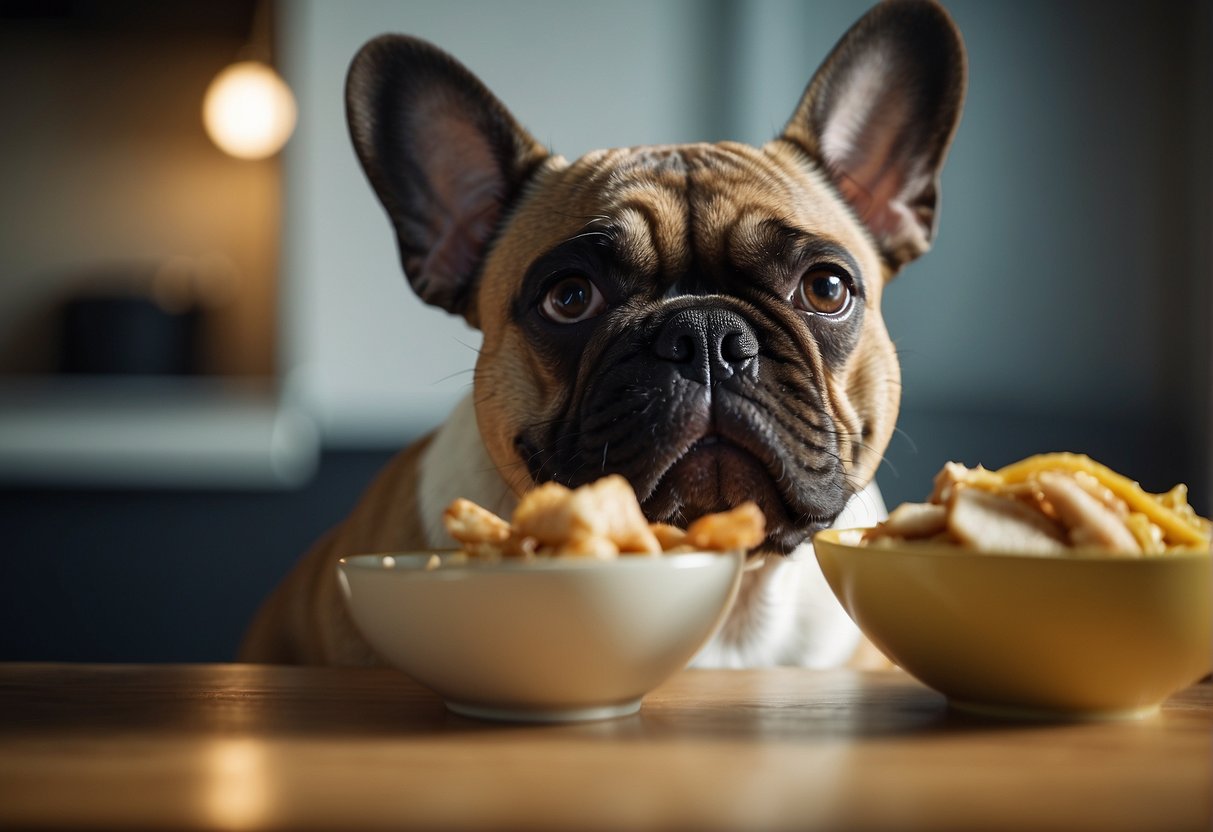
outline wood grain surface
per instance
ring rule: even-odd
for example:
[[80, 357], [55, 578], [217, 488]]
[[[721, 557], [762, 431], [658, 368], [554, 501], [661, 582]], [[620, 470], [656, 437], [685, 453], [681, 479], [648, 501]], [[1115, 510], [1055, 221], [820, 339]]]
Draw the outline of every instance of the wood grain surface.
[[472, 721], [448, 713], [437, 698], [394, 671], [233, 665], [148, 666], [0, 664], [0, 829], [650, 829], [1176, 830], [1210, 830], [1213, 818], [1213, 685], [1203, 682], [1175, 696], [1155, 717], [1134, 721], [1080, 724], [1027, 724], [974, 718], [948, 709], [943, 699], [900, 672], [815, 671], [792, 669], [682, 672], [648, 697], [639, 715], [610, 721], [558, 726], [525, 726]]

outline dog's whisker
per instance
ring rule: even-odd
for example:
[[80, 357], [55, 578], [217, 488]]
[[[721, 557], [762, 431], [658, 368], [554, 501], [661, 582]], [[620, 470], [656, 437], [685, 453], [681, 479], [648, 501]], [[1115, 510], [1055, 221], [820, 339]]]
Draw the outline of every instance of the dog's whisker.
[[[472, 374], [474, 380], [474, 370], [470, 368], [467, 369], [459, 370], [434, 380], [431, 382], [431, 386], [437, 386], [460, 376]], [[469, 388], [471, 385], [469, 382]]]
[[458, 344], [479, 355], [481, 354], [482, 348], [469, 343], [458, 337], [451, 338]]
[[580, 233], [570, 238], [570, 241], [592, 237], [603, 237], [610, 241], [614, 241], [614, 236], [606, 231], [593, 230]]
[[911, 452], [916, 455], [919, 453], [919, 449], [916, 443], [910, 435], [900, 427], [895, 425], [894, 430], [895, 435], [899, 435], [909, 443]]

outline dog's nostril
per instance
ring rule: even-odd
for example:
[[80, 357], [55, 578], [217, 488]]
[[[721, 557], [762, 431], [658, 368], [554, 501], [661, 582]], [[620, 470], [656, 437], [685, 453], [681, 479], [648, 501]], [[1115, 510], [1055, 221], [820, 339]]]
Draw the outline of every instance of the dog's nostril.
[[666, 350], [666, 359], [675, 362], [685, 362], [690, 360], [694, 357], [696, 352], [693, 340], [688, 335], [683, 335], [670, 340]]
[[686, 325], [686, 321], [679, 321], [665, 326], [654, 344], [654, 350], [658, 357], [666, 361], [678, 364], [682, 364], [695, 360], [700, 352], [699, 341], [695, 336], [693, 327]]
[[724, 361], [730, 363], [739, 363], [755, 357], [758, 353], [758, 347], [757, 340], [750, 331], [743, 332], [732, 332], [725, 335], [721, 342], [721, 356]]

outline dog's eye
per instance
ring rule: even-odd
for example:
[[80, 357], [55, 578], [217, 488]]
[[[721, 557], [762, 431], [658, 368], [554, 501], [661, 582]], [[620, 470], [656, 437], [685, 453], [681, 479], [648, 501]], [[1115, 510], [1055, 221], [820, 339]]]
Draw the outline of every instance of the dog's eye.
[[540, 312], [545, 318], [556, 323], [575, 323], [598, 315], [605, 309], [606, 303], [602, 294], [591, 280], [581, 275], [570, 275], [561, 279], [548, 289], [540, 304]]
[[794, 295], [794, 303], [803, 310], [812, 313], [830, 316], [839, 315], [849, 307], [852, 295], [848, 278], [840, 270], [830, 267], [816, 267], [811, 269], [802, 277]]

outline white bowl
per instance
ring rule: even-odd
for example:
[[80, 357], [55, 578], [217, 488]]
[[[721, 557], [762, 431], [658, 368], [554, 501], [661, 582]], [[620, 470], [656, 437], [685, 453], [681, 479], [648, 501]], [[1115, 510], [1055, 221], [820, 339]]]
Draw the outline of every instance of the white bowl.
[[744, 564], [744, 553], [699, 553], [600, 560], [557, 558], [549, 560], [451, 563], [450, 553], [440, 554], [441, 566], [427, 570], [432, 552], [346, 557], [339, 562], [339, 580], [355, 624], [383, 660], [438, 693], [455, 713], [482, 718], [535, 721], [565, 721], [607, 718], [636, 712], [644, 695], [687, 664], [719, 627], [737, 592]]

